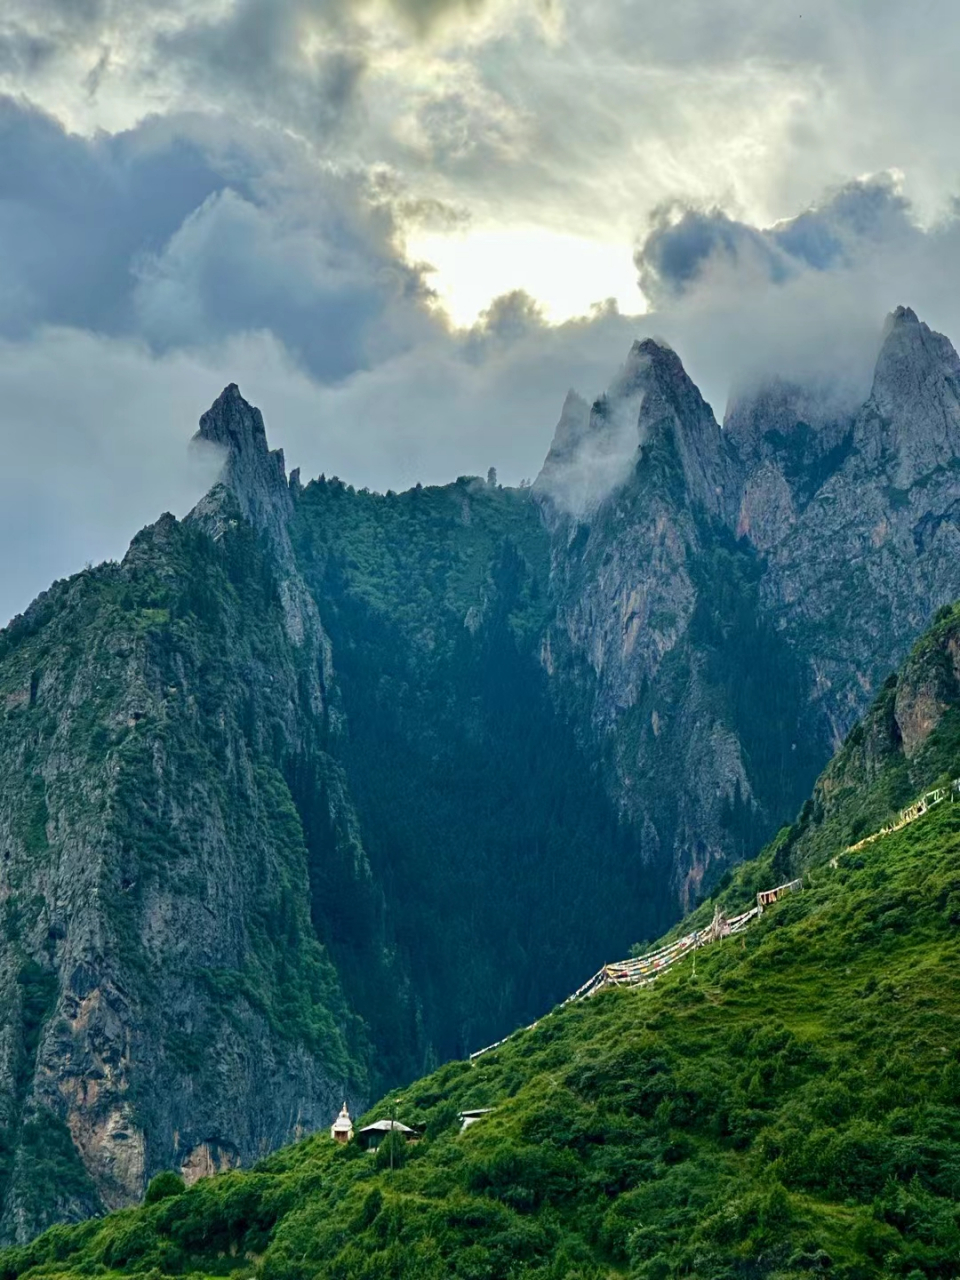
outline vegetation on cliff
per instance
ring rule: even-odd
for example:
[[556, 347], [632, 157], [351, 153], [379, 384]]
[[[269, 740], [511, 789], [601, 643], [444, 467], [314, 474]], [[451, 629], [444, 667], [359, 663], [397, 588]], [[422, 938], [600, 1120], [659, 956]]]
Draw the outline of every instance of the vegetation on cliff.
[[[74, 1228], [58, 1228], [0, 1259], [4, 1280], [77, 1275], [204, 1274], [341, 1280], [539, 1277], [566, 1280], [832, 1276], [841, 1279], [954, 1276], [960, 1237], [960, 804], [945, 802], [908, 827], [853, 854], [826, 832], [854, 823], [864, 803], [851, 757], [862, 740], [857, 730], [820, 782], [803, 822], [731, 876], [721, 895], [731, 909], [774, 881], [785, 857], [803, 861], [804, 888], [767, 911], [745, 934], [704, 948], [647, 989], [611, 990], [557, 1011], [473, 1063], [455, 1062], [382, 1100], [367, 1119], [392, 1116], [424, 1130], [422, 1142], [368, 1154], [320, 1135], [275, 1154], [250, 1171], [225, 1174], [182, 1192], [174, 1185], [153, 1203]], [[952, 649], [960, 613], [945, 613], [892, 684], [903, 708]], [[913, 751], [915, 775], [956, 767], [944, 714]], [[859, 776], [866, 789], [887, 786], [904, 758], [893, 746]], [[483, 1106], [494, 1111], [461, 1133], [458, 1112]], [[844, 770], [850, 789], [825, 803], [836, 771]], [[862, 727], [884, 714], [887, 689]]]

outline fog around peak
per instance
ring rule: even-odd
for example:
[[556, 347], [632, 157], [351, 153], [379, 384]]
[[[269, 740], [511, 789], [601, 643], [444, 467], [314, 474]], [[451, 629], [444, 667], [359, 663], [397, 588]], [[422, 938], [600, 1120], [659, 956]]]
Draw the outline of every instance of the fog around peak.
[[800, 384], [840, 408], [857, 404], [867, 397], [887, 315], [898, 303], [907, 302], [935, 329], [960, 335], [960, 222], [955, 209], [931, 227], [922, 228], [915, 211], [890, 174], [848, 183], [792, 219], [764, 228], [752, 227], [719, 209], [675, 205], [657, 210], [635, 256], [640, 284], [653, 307], [658, 325], [681, 353], [688, 371], [719, 411], [735, 397], [773, 377]]

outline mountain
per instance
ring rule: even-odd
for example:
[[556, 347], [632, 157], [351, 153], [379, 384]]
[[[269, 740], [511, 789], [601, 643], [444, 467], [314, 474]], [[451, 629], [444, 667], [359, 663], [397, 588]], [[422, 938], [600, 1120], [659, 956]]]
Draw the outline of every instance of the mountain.
[[[818, 713], [836, 745], [864, 709], [864, 692], [873, 693], [938, 607], [953, 600], [953, 568], [960, 545], [960, 507], [957, 480], [960, 470], [960, 363], [947, 338], [931, 332], [910, 309], [900, 307], [888, 320], [869, 398], [857, 412], [816, 429], [789, 412], [757, 442], [758, 463], [745, 487], [737, 528], [769, 561], [761, 592], [777, 628], [808, 661], [807, 681]], [[734, 443], [740, 441], [749, 413], [735, 407], [727, 425]]]
[[182, 522], [167, 515], [138, 535], [124, 558], [56, 584], [0, 635], [0, 1003], [0, 1233], [22, 1241], [50, 1222], [135, 1202], [154, 1173], [176, 1167], [188, 1178], [254, 1160], [399, 1080], [408, 1080], [538, 1017], [608, 958], [662, 932], [798, 811], [823, 765], [937, 608], [960, 596], [957, 359], [950, 344], [902, 308], [890, 318], [866, 404], [842, 412], [807, 391], [775, 382], [737, 400], [722, 429], [673, 351], [659, 341], [637, 343], [607, 393], [592, 405], [570, 394], [542, 473], [531, 490], [464, 477], [446, 486], [375, 495], [324, 477], [304, 485], [268, 444], [262, 416], [230, 385], [200, 421], [199, 444], [223, 455], [221, 480]]
[[[459, 1061], [387, 1096], [363, 1119], [396, 1118], [424, 1135], [413, 1145], [389, 1141], [373, 1155], [320, 1134], [262, 1160], [253, 1171], [229, 1172], [185, 1190], [171, 1175], [160, 1175], [143, 1206], [77, 1227], [54, 1229], [28, 1246], [0, 1254], [4, 1280], [101, 1274], [260, 1274], [267, 1280], [526, 1276], [575, 1280], [768, 1277], [789, 1280], [816, 1274], [843, 1280], [951, 1276], [960, 1244], [960, 934], [960, 805], [947, 798], [915, 822], [852, 853], [844, 852], [849, 836], [892, 817], [907, 784], [921, 791], [960, 772], [960, 606], [944, 610], [820, 778], [800, 817], [757, 858], [732, 872], [718, 899], [703, 904], [684, 928], [753, 905], [757, 886], [773, 887], [785, 855], [803, 876], [803, 888], [771, 906], [741, 934], [705, 945], [646, 988], [611, 988], [555, 1011], [473, 1062]], [[468, 1108], [486, 1113], [464, 1130], [459, 1115]]]

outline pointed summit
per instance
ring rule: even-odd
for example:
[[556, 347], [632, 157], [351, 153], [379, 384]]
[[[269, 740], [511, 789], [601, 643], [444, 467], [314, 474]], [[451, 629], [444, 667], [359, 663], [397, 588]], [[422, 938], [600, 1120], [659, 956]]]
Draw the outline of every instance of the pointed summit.
[[312, 682], [311, 697], [315, 708], [323, 708], [325, 697], [315, 672], [329, 667], [329, 642], [323, 630], [316, 605], [302, 579], [296, 563], [288, 526], [294, 511], [294, 494], [286, 479], [283, 451], [269, 449], [261, 411], [244, 400], [236, 384], [230, 383], [202, 417], [194, 440], [225, 449], [225, 457], [218, 484], [198, 503], [189, 516], [218, 541], [228, 524], [235, 522], [237, 504], [246, 520], [265, 536], [272, 549], [280, 573], [278, 586], [288, 635], [296, 646], [308, 644], [316, 650], [317, 660]]
[[575, 389], [571, 388], [566, 395], [554, 433], [550, 448], [534, 485], [535, 489], [549, 489], [550, 476], [574, 458], [590, 432], [590, 407]]
[[634, 343], [608, 391], [589, 407], [574, 391], [567, 394], [549, 453], [534, 487], [539, 496], [550, 499], [561, 510], [582, 518], [627, 481], [644, 450], [655, 453], [659, 444], [676, 457], [688, 495], [712, 514], [732, 520], [736, 486], [737, 457], [675, 351], [662, 340], [650, 338]]
[[208, 410], [201, 416], [197, 436], [202, 439], [225, 447], [236, 453], [267, 452], [266, 432], [261, 412], [245, 400], [236, 383], [229, 383]]
[[915, 371], [921, 366], [951, 371], [954, 375], [960, 372], [960, 360], [949, 339], [930, 329], [910, 307], [898, 306], [886, 319], [883, 332], [883, 341], [877, 361], [875, 373], [875, 390], [879, 379], [881, 384], [895, 382], [905, 364]]
[[699, 419], [705, 415], [716, 425], [712, 411], [687, 373], [680, 358], [671, 346], [661, 339], [649, 338], [632, 343], [625, 363], [610, 390], [610, 395], [622, 395], [641, 390], [646, 396], [653, 392], [660, 396], [685, 420]]
[[906, 488], [922, 476], [960, 456], [960, 359], [948, 338], [930, 329], [909, 307], [898, 306], [886, 321], [883, 343], [876, 364], [871, 395], [859, 425], [857, 445], [866, 456], [884, 465], [897, 488]]
[[292, 512], [292, 499], [286, 477], [283, 451], [269, 449], [262, 413], [244, 399], [236, 383], [230, 383], [201, 418], [194, 440], [216, 446], [226, 452], [219, 482], [236, 497], [243, 514], [254, 526], [267, 532], [275, 544], [286, 544], [286, 522]]
[[885, 334], [889, 333], [892, 329], [902, 324], [917, 326], [921, 323], [915, 311], [909, 306], [899, 305], [887, 316], [884, 329]]
[[659, 442], [676, 450], [688, 493], [709, 513], [732, 521], [736, 498], [738, 466], [735, 453], [716, 420], [711, 407], [704, 399], [674, 350], [662, 340], [649, 338], [634, 343], [620, 376], [611, 389], [611, 397], [626, 393], [643, 395], [638, 424], [639, 437], [646, 447], [655, 448]]

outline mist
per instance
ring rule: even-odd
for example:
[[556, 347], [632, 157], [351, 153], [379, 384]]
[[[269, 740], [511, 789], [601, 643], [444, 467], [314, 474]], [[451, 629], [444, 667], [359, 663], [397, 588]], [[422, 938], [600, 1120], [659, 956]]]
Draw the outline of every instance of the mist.
[[721, 210], [675, 206], [655, 216], [635, 254], [639, 279], [653, 309], [642, 323], [662, 332], [680, 354], [689, 373], [721, 419], [730, 399], [773, 377], [796, 383], [833, 402], [836, 411], [853, 408], [867, 398], [886, 316], [899, 304], [911, 306], [931, 327], [949, 335], [960, 334], [960, 226], [955, 209], [925, 228], [890, 174], [847, 184], [791, 219], [762, 230], [732, 219]]

